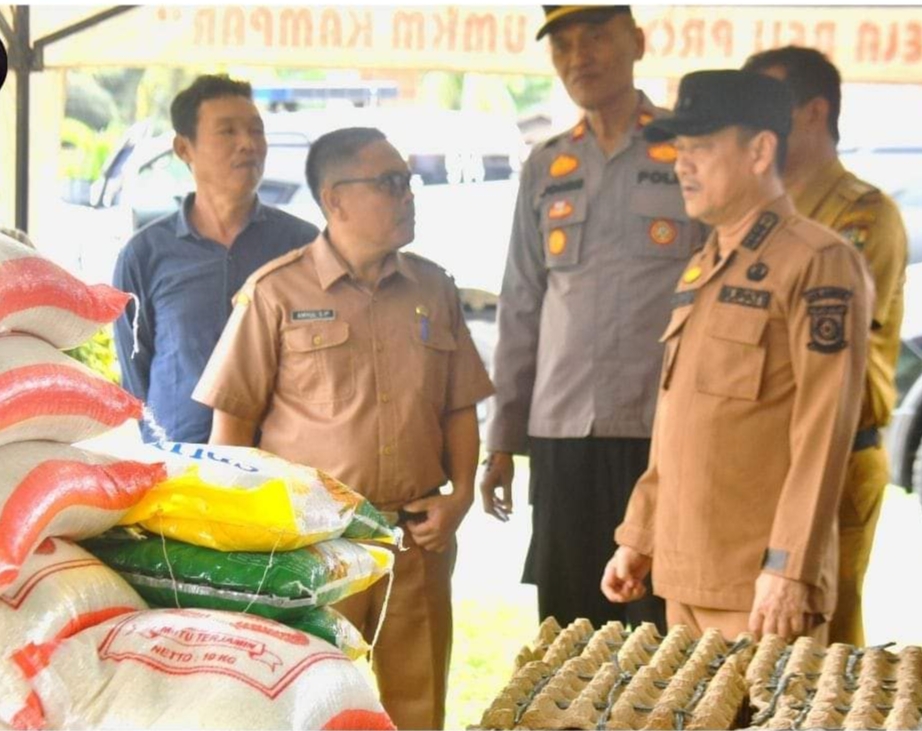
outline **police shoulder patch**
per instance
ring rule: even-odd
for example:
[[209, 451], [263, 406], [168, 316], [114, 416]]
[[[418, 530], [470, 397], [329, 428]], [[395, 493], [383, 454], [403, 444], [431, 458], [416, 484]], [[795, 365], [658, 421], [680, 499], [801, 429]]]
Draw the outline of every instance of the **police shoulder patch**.
[[810, 319], [810, 340], [806, 347], [812, 351], [825, 354], [833, 354], [846, 348], [849, 344], [845, 337], [848, 311], [848, 302], [854, 294], [850, 289], [832, 286], [811, 288], [805, 291], [803, 296], [807, 303], [807, 308]]

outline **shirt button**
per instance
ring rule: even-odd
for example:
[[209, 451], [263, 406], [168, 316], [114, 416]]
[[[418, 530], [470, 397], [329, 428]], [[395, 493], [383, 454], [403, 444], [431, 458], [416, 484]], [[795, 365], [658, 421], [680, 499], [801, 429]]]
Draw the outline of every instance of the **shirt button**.
[[313, 345], [318, 346], [322, 343], [323, 340], [321, 335], [314, 335], [312, 339], [312, 341]]
[[383, 447], [382, 452], [384, 456], [389, 456], [393, 455], [394, 451], [394, 449], [392, 446], [388, 445], [388, 446]]
[[390, 397], [388, 393], [385, 393], [381, 394], [380, 399], [382, 403], [387, 403], [390, 401]]

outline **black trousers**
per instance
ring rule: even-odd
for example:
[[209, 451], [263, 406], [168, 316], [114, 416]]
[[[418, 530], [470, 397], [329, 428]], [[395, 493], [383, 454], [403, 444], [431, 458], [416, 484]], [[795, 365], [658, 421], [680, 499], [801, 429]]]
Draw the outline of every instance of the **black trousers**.
[[537, 585], [540, 619], [553, 615], [563, 627], [579, 617], [588, 618], [596, 629], [612, 619], [634, 627], [645, 621], [654, 622], [663, 635], [666, 631], [665, 606], [661, 598], [653, 596], [648, 576], [648, 593], [643, 599], [625, 604], [611, 604], [600, 591], [600, 584], [604, 567], [614, 551], [613, 532], [623, 519], [627, 503], [636, 481], [647, 468], [651, 440], [643, 439], [586, 437], [560, 439], [530, 438], [530, 501], [532, 505], [532, 535], [524, 569], [523, 582]]

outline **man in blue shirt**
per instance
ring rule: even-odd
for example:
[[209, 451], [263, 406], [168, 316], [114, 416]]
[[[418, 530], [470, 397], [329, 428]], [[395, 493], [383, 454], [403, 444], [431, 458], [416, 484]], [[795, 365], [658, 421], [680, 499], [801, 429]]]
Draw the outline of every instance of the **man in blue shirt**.
[[175, 134], [173, 152], [189, 166], [195, 182], [195, 192], [188, 195], [179, 211], [149, 224], [130, 239], [118, 257], [112, 284], [136, 295], [138, 299], [115, 324], [115, 339], [124, 388], [146, 403], [155, 421], [166, 433], [155, 435], [149, 424], [142, 424], [142, 437], [148, 442], [161, 435], [173, 441], [207, 443], [212, 423], [212, 410], [190, 398], [230, 314], [232, 297], [254, 271], [271, 260], [313, 240], [320, 233], [314, 225], [261, 203], [256, 192], [264, 171], [267, 147], [262, 119], [252, 100], [251, 84], [220, 75], [204, 75], [176, 96], [170, 108]]

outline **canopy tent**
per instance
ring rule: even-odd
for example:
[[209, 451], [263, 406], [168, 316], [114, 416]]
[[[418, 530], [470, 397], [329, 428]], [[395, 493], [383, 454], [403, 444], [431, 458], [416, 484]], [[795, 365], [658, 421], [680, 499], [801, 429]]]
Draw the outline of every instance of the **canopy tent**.
[[[41, 183], [30, 176], [29, 156], [38, 148], [29, 128], [40, 118], [51, 126], [63, 113], [63, 81], [45, 84], [38, 96], [32, 94], [32, 73], [92, 66], [211, 65], [355, 68], [439, 69], [507, 73], [552, 74], [547, 45], [532, 40], [543, 16], [539, 6], [398, 6], [248, 5], [63, 7], [42, 5], [0, 7], [0, 31], [9, 50], [11, 77], [0, 93], [0, 149], [9, 160], [9, 140], [15, 139], [16, 172], [12, 181], [6, 166], [3, 190], [15, 189], [15, 221], [20, 228], [28, 225], [29, 191]], [[918, 6], [863, 7], [637, 6], [633, 10], [647, 37], [646, 55], [636, 68], [639, 76], [675, 79], [700, 68], [738, 67], [751, 52], [791, 43], [814, 46], [827, 53], [839, 67], [846, 81], [922, 83], [922, 15]], [[46, 154], [56, 131], [45, 135], [40, 149]], [[0, 199], [0, 215], [10, 203]]]

